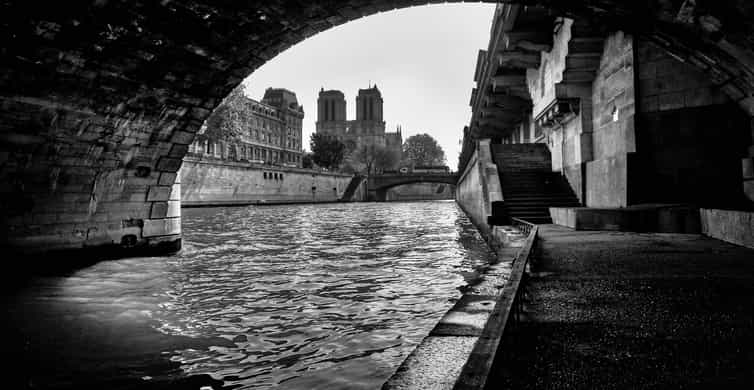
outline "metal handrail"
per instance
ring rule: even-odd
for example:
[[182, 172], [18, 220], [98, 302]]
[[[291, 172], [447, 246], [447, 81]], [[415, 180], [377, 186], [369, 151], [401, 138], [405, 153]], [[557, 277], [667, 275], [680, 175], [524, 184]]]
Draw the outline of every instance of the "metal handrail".
[[517, 326], [521, 321], [522, 314], [524, 311], [524, 302], [527, 297], [528, 271], [531, 261], [534, 256], [535, 246], [535, 242], [537, 238], [538, 228], [536, 224], [517, 218], [512, 218], [514, 226], [527, 236], [526, 244], [515, 261], [519, 264], [514, 264], [514, 270], [518, 275], [520, 279], [514, 293], [512, 309], [512, 313], [513, 321], [512, 326]]
[[480, 390], [484, 388], [494, 359], [494, 352], [491, 358], [483, 358], [490, 350], [497, 351], [502, 338], [521, 323], [525, 300], [527, 295], [526, 289], [527, 279], [527, 267], [533, 255], [538, 229], [536, 225], [516, 218], [513, 223], [520, 228], [528, 231], [526, 241], [513, 262], [511, 273], [495, 306], [488, 322], [485, 326], [485, 330], [501, 329], [494, 334], [483, 335], [474, 347], [472, 353], [478, 356], [476, 363], [470, 366], [468, 361], [464, 366], [458, 380], [454, 386], [454, 390]]
[[530, 222], [517, 218], [513, 217], [515, 218], [511, 218], [512, 222], [512, 225], [515, 227], [527, 236], [529, 236], [529, 235], [531, 231], [536, 225]]

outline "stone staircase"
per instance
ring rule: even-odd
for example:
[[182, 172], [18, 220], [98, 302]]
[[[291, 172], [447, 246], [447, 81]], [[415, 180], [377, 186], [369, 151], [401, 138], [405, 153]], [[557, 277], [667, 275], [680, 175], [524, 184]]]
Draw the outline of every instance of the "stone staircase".
[[552, 223], [548, 207], [576, 207], [580, 206], [578, 199], [563, 176], [558, 172], [551, 172], [550, 152], [545, 144], [507, 144], [505, 145], [492, 145], [493, 158], [497, 165], [500, 177], [503, 195], [504, 212], [510, 217], [522, 219], [532, 223], [541, 224]]
[[353, 196], [355, 192], [365, 179], [365, 177], [360, 175], [355, 175], [350, 181], [348, 186], [339, 200], [341, 202], [348, 202], [352, 201]]

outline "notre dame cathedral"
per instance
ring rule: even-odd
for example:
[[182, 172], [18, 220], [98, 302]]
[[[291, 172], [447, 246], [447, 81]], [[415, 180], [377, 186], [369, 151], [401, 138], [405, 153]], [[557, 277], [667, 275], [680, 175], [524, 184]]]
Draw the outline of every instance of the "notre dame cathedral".
[[356, 120], [347, 120], [346, 109], [346, 101], [343, 92], [336, 90], [320, 90], [318, 100], [318, 115], [316, 125], [316, 132], [337, 138], [345, 144], [351, 151], [366, 146], [378, 146], [394, 151], [399, 157], [402, 147], [402, 138], [400, 126], [396, 132], [385, 133], [385, 122], [383, 118], [383, 99], [379, 90], [376, 85], [366, 89], [360, 89], [356, 98]]

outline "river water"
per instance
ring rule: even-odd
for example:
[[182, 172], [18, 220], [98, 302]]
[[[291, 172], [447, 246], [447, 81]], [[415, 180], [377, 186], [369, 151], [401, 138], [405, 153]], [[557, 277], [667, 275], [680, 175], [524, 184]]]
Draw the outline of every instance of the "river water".
[[378, 389], [460, 295], [463, 290], [493, 258], [477, 231], [453, 201], [372, 203], [183, 209], [184, 250], [173, 256], [106, 261], [62, 275], [35, 277], [23, 288], [4, 296], [6, 346], [15, 360], [11, 377], [35, 388], [198, 388], [203, 385], [215, 388]]

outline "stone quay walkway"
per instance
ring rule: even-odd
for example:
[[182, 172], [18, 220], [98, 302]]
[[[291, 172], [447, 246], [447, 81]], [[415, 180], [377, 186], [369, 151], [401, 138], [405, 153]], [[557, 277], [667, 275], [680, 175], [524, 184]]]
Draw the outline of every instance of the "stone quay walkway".
[[697, 235], [575, 231], [555, 225], [540, 225], [538, 245], [527, 286], [524, 313], [501, 344], [487, 385], [487, 389], [754, 389], [754, 250]]

